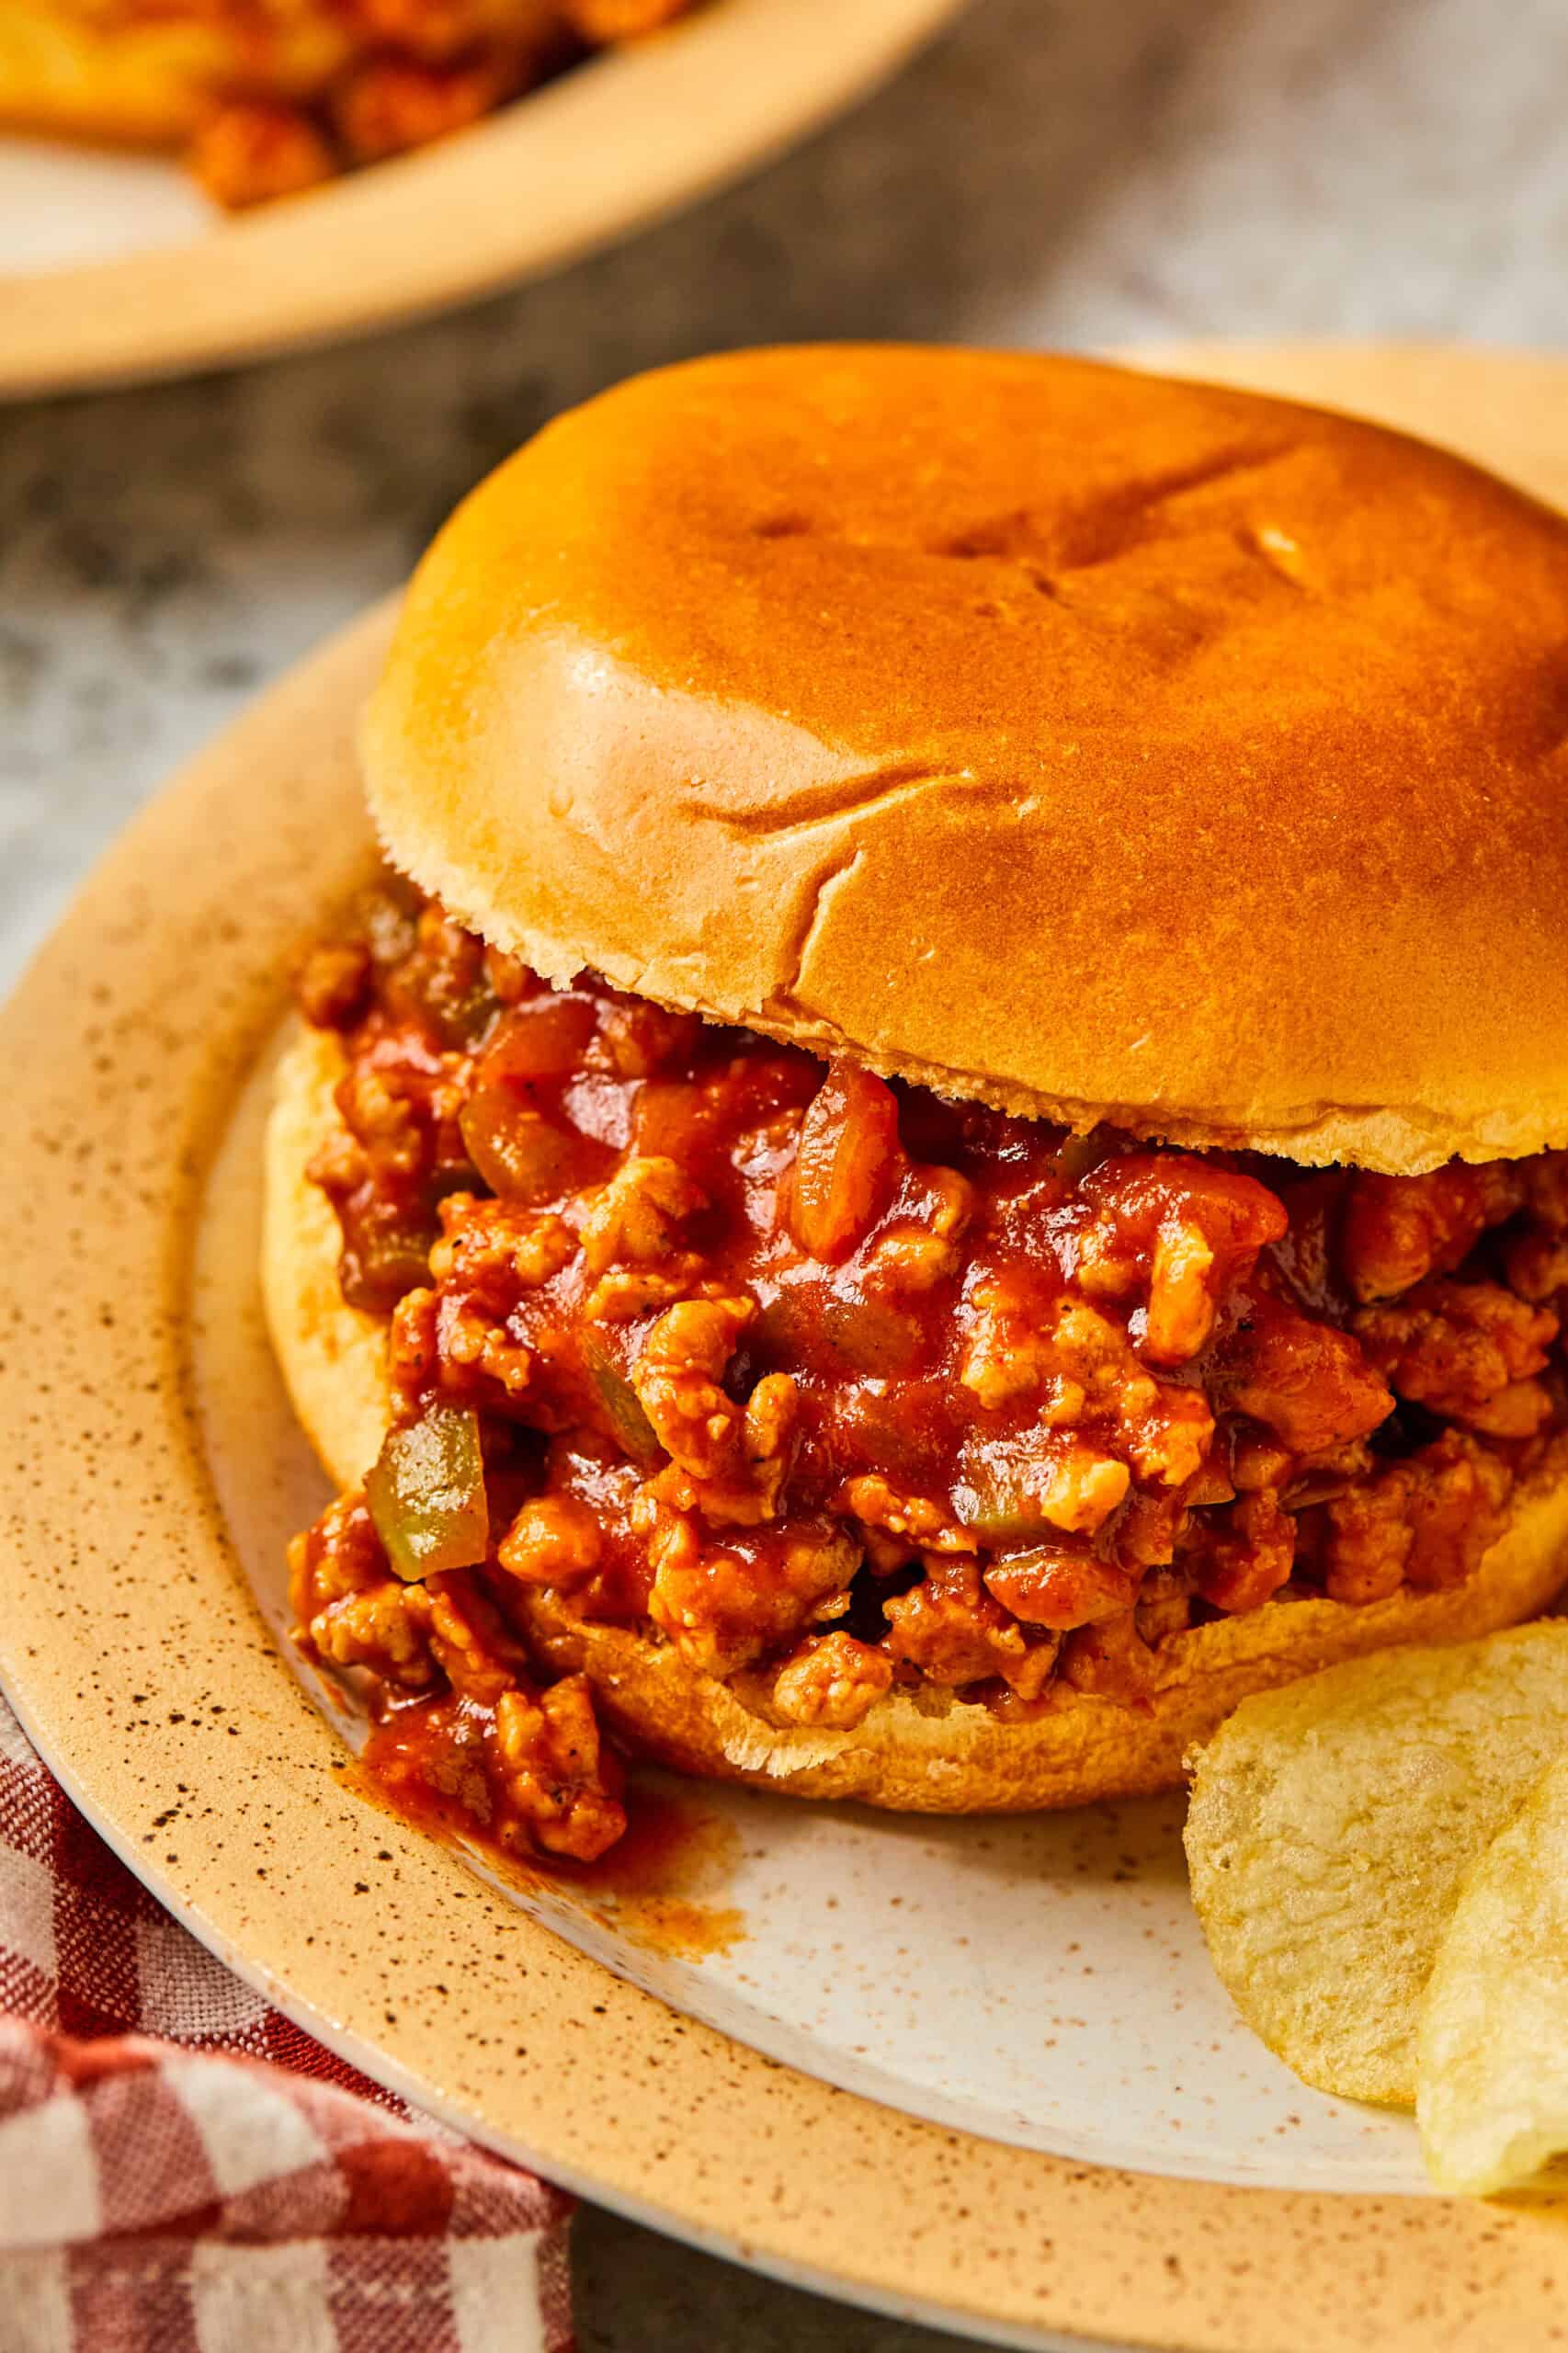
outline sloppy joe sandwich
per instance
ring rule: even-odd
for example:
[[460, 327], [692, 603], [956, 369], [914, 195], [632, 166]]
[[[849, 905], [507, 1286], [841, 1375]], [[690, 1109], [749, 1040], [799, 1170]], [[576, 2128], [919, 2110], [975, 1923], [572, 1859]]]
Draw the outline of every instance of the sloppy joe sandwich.
[[299, 1643], [321, 1665], [367, 1679], [388, 1779], [460, 1807], [505, 1842], [591, 1857], [621, 1828], [618, 1752], [807, 1796], [949, 1812], [1063, 1805], [1173, 1784], [1187, 1749], [1249, 1692], [1383, 1645], [1469, 1637], [1540, 1609], [1568, 1562], [1568, 1396], [1559, 1324], [1568, 1289], [1568, 523], [1455, 456], [1345, 416], [1063, 358], [843, 347], [731, 354], [635, 380], [552, 424], [469, 498], [422, 563], [362, 731], [364, 775], [388, 873], [305, 963], [269, 1141], [266, 1287], [278, 1356], [339, 1498], [291, 1550]]

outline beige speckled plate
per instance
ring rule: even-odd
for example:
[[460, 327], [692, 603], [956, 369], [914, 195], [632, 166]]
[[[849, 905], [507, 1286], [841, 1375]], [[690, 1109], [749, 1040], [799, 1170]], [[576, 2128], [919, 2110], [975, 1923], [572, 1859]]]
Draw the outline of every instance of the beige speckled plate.
[[0, 396], [58, 391], [203, 368], [349, 334], [462, 301], [572, 259], [700, 195], [781, 151], [885, 76], [962, 5], [962, 0], [717, 0], [665, 34], [600, 57], [449, 141], [234, 221], [221, 218], [192, 190], [174, 163], [0, 136]]
[[[183, 775], [103, 865], [6, 1013], [0, 1037], [10, 1116], [0, 1191], [12, 1247], [0, 1296], [0, 1411], [13, 1453], [1, 1524], [8, 1574], [0, 1673], [39, 1745], [119, 1853], [217, 1951], [334, 2047], [501, 2149], [669, 2230], [827, 2290], [1014, 2344], [1102, 2341], [1244, 2353], [1547, 2346], [1568, 2306], [1568, 2201], [1456, 2206], [1421, 2192], [1404, 2123], [1315, 2100], [1251, 2044], [1217, 1992], [1185, 1910], [1172, 1802], [1018, 1825], [906, 1824], [735, 1794], [715, 1802], [693, 1916], [709, 1936], [662, 1938], [639, 1898], [505, 1886], [360, 1800], [341, 1733], [275, 1641], [279, 1536], [320, 1492], [258, 1341], [254, 1293], [256, 1108], [289, 958], [365, 861], [348, 730], [387, 625], [374, 615], [303, 668]], [[1471, 353], [1206, 353], [1198, 365], [1415, 422], [1568, 496], [1568, 363]]]

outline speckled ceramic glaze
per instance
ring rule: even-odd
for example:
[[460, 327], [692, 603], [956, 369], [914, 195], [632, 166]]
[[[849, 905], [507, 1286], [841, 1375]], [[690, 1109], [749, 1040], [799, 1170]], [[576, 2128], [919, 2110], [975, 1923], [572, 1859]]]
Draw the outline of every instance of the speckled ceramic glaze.
[[[711, 1830], [681, 1936], [642, 1898], [502, 1886], [361, 1798], [341, 1728], [277, 1642], [279, 1539], [320, 1493], [262, 1344], [255, 1306], [256, 1119], [291, 956], [362, 871], [369, 852], [349, 744], [355, 709], [385, 641], [378, 614], [308, 665], [172, 787], [100, 870], [5, 1017], [9, 1142], [0, 1177], [13, 1245], [0, 1298], [0, 1406], [10, 1438], [0, 1671], [28, 1725], [74, 1793], [131, 1865], [216, 1950], [329, 2042], [488, 2142], [676, 2232], [846, 2295], [1022, 2345], [1074, 2337], [1244, 2352], [1551, 2345], [1568, 2337], [1568, 2201], [1459, 2206], [1417, 2192], [1404, 2125], [1312, 2100], [1241, 2033], [1210, 1977], [1184, 1904], [1172, 1802], [1038, 1823], [930, 1824], [698, 1792]], [[1540, 485], [1568, 493], [1568, 366], [1473, 357], [1245, 354], [1224, 372], [1409, 418]]]
[[736, 176], [810, 131], [894, 68], [962, 3], [948, 0], [717, 0], [688, 23], [597, 59], [456, 137], [237, 220], [222, 220], [179, 179], [177, 165], [0, 136], [0, 395], [28, 393], [202, 367], [349, 333], [463, 300], [576, 256]]

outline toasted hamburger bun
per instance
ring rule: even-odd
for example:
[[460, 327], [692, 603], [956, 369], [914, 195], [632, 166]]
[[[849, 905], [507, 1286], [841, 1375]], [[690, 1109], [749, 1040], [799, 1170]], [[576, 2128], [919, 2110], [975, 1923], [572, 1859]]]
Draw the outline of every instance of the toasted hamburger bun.
[[1568, 522], [1468, 462], [1376, 426], [1296, 405], [1056, 357], [842, 346], [729, 354], [635, 379], [551, 425], [472, 494], [423, 562], [362, 736], [369, 798], [392, 859], [487, 938], [557, 980], [588, 965], [622, 987], [1027, 1114], [1405, 1174], [1568, 1142]]
[[[1400, 1643], [1461, 1642], [1537, 1613], [1554, 1596], [1568, 1569], [1568, 1439], [1563, 1439], [1540, 1479], [1517, 1493], [1509, 1529], [1462, 1587], [1356, 1607], [1314, 1599], [1278, 1602], [1167, 1639], [1156, 1654], [1158, 1684], [1147, 1712], [1066, 1691], [1055, 1711], [1032, 1722], [1008, 1723], [936, 1691], [882, 1698], [854, 1733], [801, 1728], [771, 1719], [762, 1681], [741, 1675], [725, 1683], [691, 1667], [654, 1633], [580, 1623], [556, 1597], [517, 1585], [509, 1604], [551, 1666], [587, 1674], [602, 1715], [631, 1748], [692, 1774], [765, 1786], [806, 1798], [852, 1798], [899, 1810], [947, 1813], [1030, 1810], [1153, 1791], [1179, 1781], [1186, 1750], [1207, 1737], [1244, 1696], [1342, 1660]], [[339, 1237], [332, 1209], [304, 1174], [307, 1161], [340, 1121], [332, 1093], [345, 1067], [335, 1039], [301, 1028], [280, 1063], [267, 1145], [264, 1289], [273, 1339], [299, 1416], [326, 1470], [342, 1487], [357, 1486], [379, 1449], [387, 1421], [383, 1320], [347, 1307], [336, 1280]]]

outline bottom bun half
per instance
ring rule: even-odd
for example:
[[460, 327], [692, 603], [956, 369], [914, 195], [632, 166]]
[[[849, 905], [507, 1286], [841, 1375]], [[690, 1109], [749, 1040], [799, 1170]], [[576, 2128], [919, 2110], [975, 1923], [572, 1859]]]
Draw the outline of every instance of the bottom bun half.
[[[1463, 1642], [1539, 1613], [1568, 1576], [1568, 1440], [1560, 1440], [1541, 1476], [1517, 1490], [1510, 1525], [1464, 1586], [1356, 1607], [1320, 1599], [1278, 1601], [1169, 1637], [1155, 1654], [1156, 1686], [1146, 1708], [1133, 1709], [1072, 1692], [1036, 1721], [1011, 1723], [936, 1691], [883, 1698], [855, 1732], [822, 1731], [773, 1722], [761, 1687], [743, 1674], [724, 1682], [694, 1668], [654, 1633], [581, 1622], [558, 1597], [518, 1586], [509, 1606], [547, 1665], [587, 1675], [603, 1717], [631, 1749], [690, 1774], [757, 1785], [807, 1798], [855, 1799], [895, 1810], [939, 1813], [1025, 1811], [1152, 1792], [1180, 1783], [1187, 1750], [1208, 1737], [1244, 1697], [1346, 1659], [1403, 1643]], [[358, 1485], [378, 1451], [386, 1424], [383, 1321], [348, 1307], [337, 1285], [337, 1222], [305, 1166], [338, 1120], [333, 1091], [345, 1067], [334, 1039], [301, 1029], [281, 1059], [267, 1144], [263, 1286], [273, 1341], [298, 1414], [322, 1462], [341, 1486]]]

